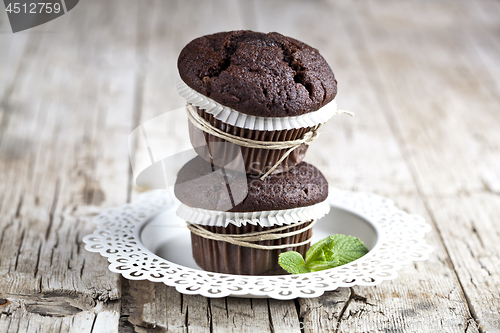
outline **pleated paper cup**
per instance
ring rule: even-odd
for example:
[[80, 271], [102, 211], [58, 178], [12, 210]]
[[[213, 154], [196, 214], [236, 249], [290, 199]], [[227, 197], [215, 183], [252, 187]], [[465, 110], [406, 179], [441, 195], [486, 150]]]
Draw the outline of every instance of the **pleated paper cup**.
[[[296, 251], [300, 253], [304, 256], [310, 246], [310, 243], [298, 246], [291, 245], [302, 242], [312, 237], [312, 229], [308, 229], [303, 232], [295, 235], [275, 240], [270, 240], [255, 242], [253, 244], [266, 245], [278, 245], [291, 244], [289, 248], [266, 250], [240, 246], [221, 241], [211, 240], [191, 233], [191, 237], [193, 256], [198, 266], [207, 271], [227, 274], [248, 275], [276, 275], [287, 274], [278, 263], [279, 254], [288, 251]], [[203, 226], [203, 228], [217, 234], [245, 234], [269, 230], [278, 228], [280, 226], [264, 227], [257, 225], [249, 225], [238, 227], [230, 223], [227, 227]], [[288, 228], [278, 233], [286, 233], [306, 228], [312, 222], [308, 222], [297, 226], [292, 225]]]
[[239, 227], [250, 225], [258, 225], [262, 227], [269, 227], [291, 225], [300, 221], [306, 221], [319, 219], [326, 215], [330, 210], [329, 204], [326, 200], [312, 205], [295, 208], [279, 210], [245, 212], [217, 211], [190, 207], [184, 204], [180, 204], [176, 213], [182, 219], [198, 225], [207, 226], [225, 227], [232, 225]]
[[[261, 117], [248, 115], [222, 105], [190, 88], [182, 81], [178, 81], [177, 88], [179, 94], [186, 99], [188, 106], [195, 108], [197, 113], [214, 127], [225, 132], [240, 137], [260, 141], [274, 142], [298, 140], [303, 138], [304, 134], [330, 119], [333, 115], [337, 114], [336, 103], [333, 101], [319, 110], [298, 116], [290, 117]], [[241, 147], [235, 144], [221, 145], [217, 147], [225, 147], [222, 151], [212, 147], [214, 143], [226, 143], [227, 141], [211, 134], [206, 133], [189, 123], [190, 140], [198, 155], [204, 159], [218, 166], [223, 167], [230, 162], [241, 152], [247, 173], [255, 175], [262, 175], [271, 169], [287, 152], [290, 148], [280, 149], [270, 149]], [[308, 145], [301, 145], [293, 151], [270, 173], [275, 174], [285, 172], [291, 169], [303, 160], [308, 149]]]

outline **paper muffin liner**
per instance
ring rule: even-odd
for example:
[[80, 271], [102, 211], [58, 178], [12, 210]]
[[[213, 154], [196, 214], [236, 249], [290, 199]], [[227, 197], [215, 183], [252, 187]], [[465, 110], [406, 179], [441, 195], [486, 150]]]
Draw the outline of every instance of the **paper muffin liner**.
[[200, 93], [191, 88], [181, 80], [178, 80], [176, 87], [179, 94], [189, 103], [201, 109], [214, 116], [214, 118], [224, 123], [229, 125], [251, 130], [264, 131], [278, 131], [311, 127], [327, 122], [333, 115], [347, 113], [343, 111], [337, 110], [337, 105], [335, 99], [318, 110], [297, 116], [289, 117], [263, 117], [248, 115], [227, 107]]
[[[270, 149], [243, 147], [229, 142], [217, 136], [204, 132], [189, 122], [189, 134], [191, 142], [197, 154], [205, 160], [218, 166], [231, 168], [231, 163], [240, 153], [243, 160], [244, 166], [238, 165], [238, 169], [245, 168], [247, 174], [260, 175], [265, 173], [273, 167], [287, 152], [290, 148], [282, 149]], [[312, 129], [312, 127], [275, 131], [263, 131], [251, 130], [229, 125], [217, 119], [211, 114], [206, 112], [206, 110], [196, 107], [198, 114], [213, 126], [225, 132], [237, 136], [262, 141], [276, 142], [281, 141], [290, 141], [300, 139], [306, 133]], [[308, 146], [303, 144], [291, 152], [271, 173], [274, 174], [285, 172], [291, 169], [304, 159]], [[225, 144], [213, 144], [221, 142]]]
[[190, 207], [182, 203], [177, 210], [177, 214], [180, 218], [192, 223], [205, 226], [226, 227], [233, 225], [237, 227], [241, 227], [251, 225], [263, 227], [267, 227], [289, 225], [301, 221], [305, 221], [318, 219], [326, 215], [330, 211], [330, 206], [327, 201], [324, 201], [313, 205], [291, 209], [267, 211], [245, 212], [223, 212]]
[[[191, 233], [191, 237], [193, 257], [198, 265], [204, 270], [214, 272], [226, 274], [251, 275], [266, 275], [287, 274], [278, 264], [278, 258], [280, 253], [288, 251], [296, 251], [301, 253], [303, 257], [310, 246], [310, 243], [299, 246], [292, 246], [282, 249], [265, 250], [235, 245], [222, 241], [217, 241], [201, 237], [195, 234]], [[263, 227], [259, 225], [247, 225], [239, 227], [230, 224], [226, 228], [214, 226], [204, 226], [204, 228], [214, 233], [225, 234], [244, 234], [269, 230], [273, 228], [277, 228], [280, 226], [268, 227]], [[312, 237], [312, 229], [308, 229], [303, 232], [295, 235], [275, 240], [270, 240], [255, 242], [255, 244], [264, 245], [274, 245], [295, 244], [306, 241]], [[291, 225], [290, 227], [278, 233], [286, 233], [305, 228], [312, 222], [295, 226]]]

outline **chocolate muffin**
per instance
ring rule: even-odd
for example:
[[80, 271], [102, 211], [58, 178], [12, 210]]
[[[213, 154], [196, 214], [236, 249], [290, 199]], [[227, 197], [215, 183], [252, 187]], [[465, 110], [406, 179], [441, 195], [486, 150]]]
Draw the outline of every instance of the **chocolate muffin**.
[[[216, 234], [231, 234], [246, 235], [280, 228], [279, 234], [290, 233], [299, 230], [296, 234], [277, 239], [251, 242], [255, 244], [269, 246], [283, 246], [278, 249], [260, 249], [232, 244], [225, 241], [207, 238], [191, 232], [193, 256], [198, 265], [205, 270], [222, 273], [260, 275], [286, 274], [277, 263], [279, 254], [286, 251], [296, 251], [304, 255], [310, 245], [308, 241], [312, 236], [311, 222], [328, 213], [329, 206], [325, 201], [328, 195], [328, 184], [321, 172], [312, 165], [302, 162], [287, 173], [272, 175], [262, 180], [254, 176], [242, 174], [220, 168], [205, 161], [200, 157], [196, 157], [185, 165], [180, 171], [174, 188], [176, 197], [182, 202], [177, 214], [191, 223], [195, 223], [198, 227]], [[298, 247], [292, 244], [302, 243]]]
[[251, 31], [230, 31], [199, 37], [185, 46], [178, 59], [178, 67], [181, 78], [189, 87], [221, 104], [249, 115], [264, 117], [286, 117], [297, 116], [317, 110], [334, 99], [337, 91], [337, 83], [333, 73], [325, 60], [316, 49], [302, 42], [275, 32], [265, 34]]
[[[300, 139], [307, 133], [328, 120], [336, 111], [336, 103], [331, 103], [329, 108], [324, 107], [335, 98], [337, 90], [337, 83], [332, 71], [325, 60], [316, 49], [302, 42], [275, 32], [269, 34], [250, 31], [230, 31], [200, 37], [187, 44], [181, 52], [178, 61], [178, 67], [181, 80], [177, 87], [179, 92], [194, 109], [197, 114], [211, 125], [225, 132], [239, 137], [271, 142], [290, 141]], [[226, 146], [229, 151], [223, 156], [234, 157], [240, 149], [245, 163], [247, 173], [260, 175], [272, 169], [289, 149], [269, 149], [252, 147]], [[190, 138], [198, 154], [206, 160], [210, 161], [210, 143], [225, 141], [224, 139], [201, 131], [190, 123]], [[307, 145], [302, 145], [285, 158], [272, 172], [279, 173], [289, 170], [302, 161], [307, 150]], [[227, 163], [231, 160], [221, 160], [220, 163]]]
[[310, 206], [325, 201], [328, 195], [328, 184], [322, 173], [314, 166], [305, 162], [300, 163], [288, 172], [280, 174], [271, 175], [262, 180], [255, 176], [242, 174], [226, 169], [224, 174], [216, 172], [222, 169], [205, 161], [201, 157], [196, 157], [184, 165], [179, 172], [174, 189], [176, 197], [186, 206], [210, 210], [221, 210], [227, 207], [229, 212], [247, 212], [290, 209], [300, 207]]

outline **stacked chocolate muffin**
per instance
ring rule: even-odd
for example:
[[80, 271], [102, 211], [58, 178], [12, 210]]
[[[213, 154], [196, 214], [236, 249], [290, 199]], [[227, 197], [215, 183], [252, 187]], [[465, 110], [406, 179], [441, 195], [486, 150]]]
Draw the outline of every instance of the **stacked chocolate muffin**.
[[309, 145], [316, 138], [318, 127], [337, 113], [334, 99], [337, 89], [334, 73], [317, 50], [301, 42], [277, 33], [260, 33], [249, 31], [231, 31], [204, 36], [191, 41], [180, 53], [178, 67], [181, 78], [177, 87], [179, 92], [186, 100], [191, 142], [198, 155], [180, 170], [175, 188], [175, 194], [182, 203], [177, 214], [186, 220], [192, 233], [193, 256], [199, 266], [205, 270], [223, 273], [260, 275], [285, 273], [278, 264], [278, 257], [281, 252], [293, 250], [304, 254], [309, 247], [314, 222], [327, 213], [330, 207], [326, 202], [328, 191], [327, 181], [318, 169], [302, 161]]

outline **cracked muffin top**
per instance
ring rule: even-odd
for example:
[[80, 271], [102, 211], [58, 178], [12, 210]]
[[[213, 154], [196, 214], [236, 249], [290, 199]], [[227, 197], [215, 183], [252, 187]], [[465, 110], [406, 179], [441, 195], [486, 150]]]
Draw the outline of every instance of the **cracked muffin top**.
[[274, 32], [265, 34], [251, 31], [230, 31], [203, 36], [193, 40], [183, 48], [178, 59], [179, 74], [184, 82], [193, 89], [223, 105], [249, 115], [265, 117], [286, 117], [297, 116], [317, 110], [334, 99], [337, 91], [337, 83], [330, 67], [317, 50], [299, 41]]

